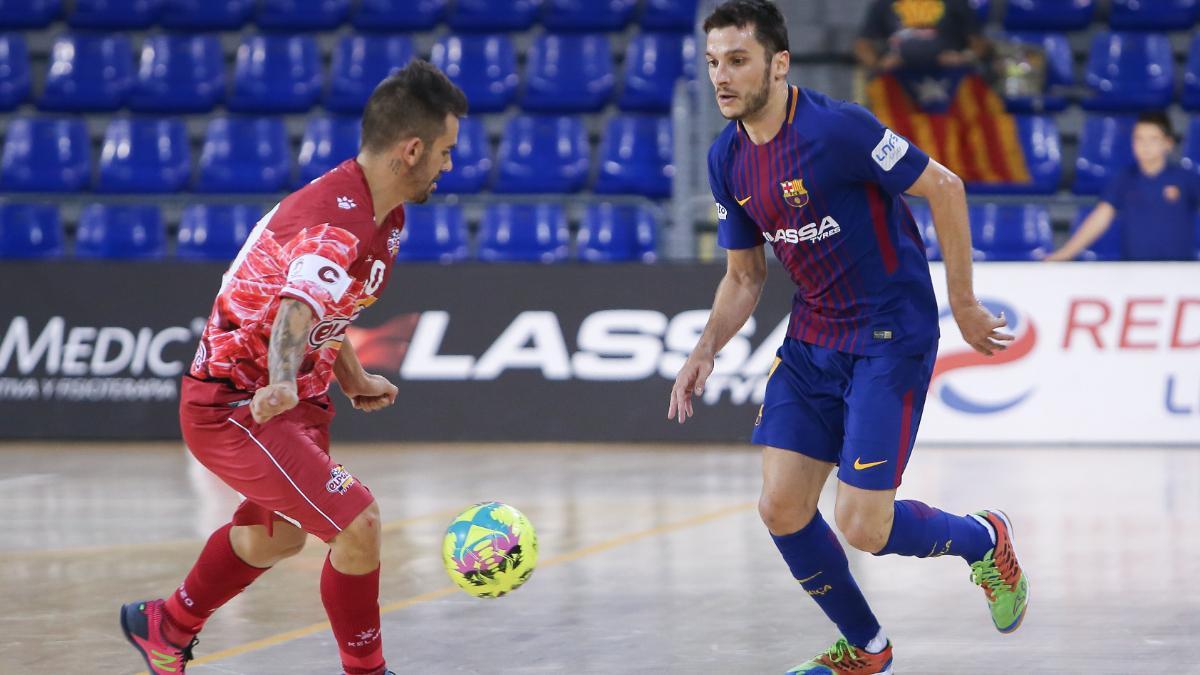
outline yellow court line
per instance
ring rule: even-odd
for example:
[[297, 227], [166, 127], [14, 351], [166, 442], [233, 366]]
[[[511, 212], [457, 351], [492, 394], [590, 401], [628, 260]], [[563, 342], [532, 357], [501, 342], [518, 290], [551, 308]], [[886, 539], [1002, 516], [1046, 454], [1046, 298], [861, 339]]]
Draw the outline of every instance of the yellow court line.
[[[540, 561], [537, 567], [541, 568], [564, 564], [651, 537], [696, 526], [753, 508], [756, 503], [748, 502], [734, 505], [679, 521], [622, 535]], [[324, 621], [226, 649], [194, 660], [192, 665], [201, 665], [264, 649], [319, 632], [330, 629], [330, 622]], [[405, 608], [451, 595], [458, 591], [457, 586], [446, 586], [380, 607], [381, 615], [391, 613]], [[148, 675], [143, 671], [136, 675]]]

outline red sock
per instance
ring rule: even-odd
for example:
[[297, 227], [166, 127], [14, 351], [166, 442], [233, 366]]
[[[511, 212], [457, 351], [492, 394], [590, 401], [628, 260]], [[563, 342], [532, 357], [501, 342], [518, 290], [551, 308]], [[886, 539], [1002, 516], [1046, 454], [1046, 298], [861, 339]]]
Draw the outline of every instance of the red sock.
[[327, 557], [321, 576], [320, 592], [339, 650], [346, 675], [372, 675], [385, 672], [385, 668], [380, 631], [380, 617], [378, 601], [380, 568], [363, 575], [348, 575], [337, 571]]
[[229, 535], [233, 525], [229, 523], [216, 530], [211, 536], [184, 582], [165, 602], [163, 629], [164, 635], [169, 641], [178, 645], [186, 645], [201, 628], [214, 611], [241, 592], [252, 582], [268, 569], [251, 566], [238, 558], [233, 549]]

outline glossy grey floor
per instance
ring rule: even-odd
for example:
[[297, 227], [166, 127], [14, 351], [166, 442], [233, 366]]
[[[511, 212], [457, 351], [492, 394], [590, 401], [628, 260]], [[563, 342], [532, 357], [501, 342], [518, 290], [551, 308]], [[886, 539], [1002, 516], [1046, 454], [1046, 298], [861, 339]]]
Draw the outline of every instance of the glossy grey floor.
[[[399, 673], [779, 673], [831, 643], [836, 632], [788, 575], [756, 513], [760, 455], [747, 447], [593, 446], [396, 446], [339, 446], [334, 453], [375, 491], [386, 521], [382, 588], [383, 632], [390, 665]], [[1200, 673], [1200, 449], [1110, 448], [917, 448], [900, 494], [961, 513], [984, 507], [1003, 507], [1014, 520], [1019, 554], [1031, 578], [1031, 609], [1019, 633], [1003, 637], [991, 627], [981, 591], [969, 583], [967, 566], [958, 559], [877, 558], [851, 551], [851, 565], [895, 645], [896, 673]], [[164, 595], [182, 579], [209, 531], [227, 520], [237, 498], [174, 445], [40, 444], [0, 444], [0, 673], [135, 673], [143, 665], [117, 630], [117, 607], [124, 601]], [[330, 674], [340, 672], [316, 588], [325, 548], [313, 539], [303, 554], [278, 566], [217, 614], [203, 633], [191, 674]], [[500, 600], [476, 600], [454, 589], [441, 568], [440, 543], [444, 527], [458, 509], [485, 498], [506, 501], [527, 512], [539, 531], [542, 564], [525, 588]], [[821, 508], [832, 513], [830, 489]]]

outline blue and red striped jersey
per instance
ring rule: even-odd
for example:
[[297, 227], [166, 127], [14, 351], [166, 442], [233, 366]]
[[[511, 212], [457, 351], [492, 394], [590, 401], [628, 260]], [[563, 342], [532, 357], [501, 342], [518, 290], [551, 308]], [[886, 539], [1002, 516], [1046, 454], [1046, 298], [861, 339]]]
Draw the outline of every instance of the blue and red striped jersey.
[[934, 347], [938, 337], [938, 312], [923, 242], [902, 195], [927, 167], [930, 158], [908, 140], [887, 129], [866, 109], [805, 89], [790, 86], [784, 127], [767, 144], [755, 145], [738, 122], [731, 122], [709, 150], [709, 177], [718, 212], [718, 243], [726, 249], [742, 249], [769, 243], [797, 287], [788, 332], [789, 338], [858, 355], [897, 355], [922, 353]]

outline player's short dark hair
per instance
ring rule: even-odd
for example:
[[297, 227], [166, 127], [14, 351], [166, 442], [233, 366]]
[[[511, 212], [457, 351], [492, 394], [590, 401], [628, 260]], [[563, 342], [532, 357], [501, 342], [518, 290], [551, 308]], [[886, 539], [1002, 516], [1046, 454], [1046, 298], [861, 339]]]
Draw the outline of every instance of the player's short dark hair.
[[401, 140], [415, 136], [428, 143], [444, 132], [446, 116], [451, 113], [457, 117], [464, 117], [469, 109], [465, 94], [437, 67], [424, 60], [414, 59], [403, 68], [386, 78], [375, 88], [366, 105], [362, 119], [361, 146], [365, 151], [382, 152]]
[[1159, 111], [1149, 111], [1139, 114], [1135, 124], [1146, 124], [1153, 125], [1159, 128], [1166, 137], [1173, 139], [1174, 137], [1172, 125], [1168, 116], [1165, 112]]
[[768, 50], [768, 57], [782, 51], [790, 51], [787, 28], [782, 14], [775, 4], [767, 0], [728, 0], [718, 6], [704, 21], [703, 30], [706, 34], [712, 30], [734, 26], [742, 29], [752, 23], [755, 28], [755, 39]]

